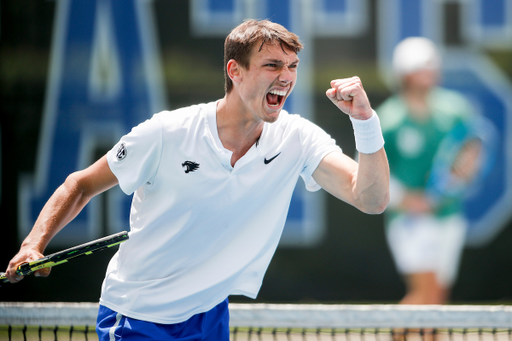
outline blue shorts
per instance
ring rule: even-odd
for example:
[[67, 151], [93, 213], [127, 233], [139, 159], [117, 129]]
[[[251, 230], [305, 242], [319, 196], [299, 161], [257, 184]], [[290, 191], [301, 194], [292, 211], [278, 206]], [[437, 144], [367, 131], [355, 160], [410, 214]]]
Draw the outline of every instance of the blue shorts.
[[228, 299], [227, 299], [209, 311], [204, 313], [196, 314], [186, 321], [175, 324], [160, 324], [133, 319], [122, 315], [104, 306], [100, 305], [97, 322], [96, 331], [100, 341], [120, 340], [125, 341], [131, 340], [136, 341], [148, 340], [211, 341], [229, 341], [229, 320]]

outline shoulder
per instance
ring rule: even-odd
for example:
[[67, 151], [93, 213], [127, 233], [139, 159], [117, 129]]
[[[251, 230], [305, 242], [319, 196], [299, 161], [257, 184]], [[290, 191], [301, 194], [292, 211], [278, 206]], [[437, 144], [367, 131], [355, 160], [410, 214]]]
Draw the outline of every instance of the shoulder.
[[316, 124], [305, 118], [297, 114], [291, 114], [284, 110], [282, 110], [277, 121], [272, 125], [276, 127], [274, 128], [281, 129], [291, 129], [299, 131], [305, 129], [309, 129], [314, 127], [318, 127]]
[[184, 124], [192, 124], [199, 119], [205, 117], [207, 109], [214, 103], [208, 103], [206, 104], [199, 104], [181, 108], [173, 110], [166, 110], [155, 114], [152, 119], [158, 122], [163, 126], [168, 127], [176, 126], [180, 126]]
[[154, 115], [151, 120], [155, 121], [155, 124], [158, 125], [167, 138], [172, 138], [172, 136], [180, 135], [187, 135], [204, 131], [204, 130], [200, 128], [206, 126], [207, 114], [210, 110], [215, 110], [215, 102], [211, 102], [213, 103], [199, 104], [168, 111], [163, 111]]
[[444, 88], [437, 88], [432, 92], [430, 101], [432, 108], [433, 106], [434, 119], [445, 124], [451, 123], [452, 125], [457, 122], [462, 120], [462, 121], [470, 119], [474, 114], [474, 110], [471, 104], [465, 96], [458, 92]]
[[209, 104], [203, 104], [195, 105], [174, 110], [167, 110], [156, 113], [150, 118], [134, 127], [126, 137], [134, 138], [139, 141], [144, 140], [155, 140], [181, 138], [186, 135], [198, 131], [197, 127], [204, 124], [206, 117], [205, 113]]
[[317, 148], [324, 145], [334, 145], [335, 141], [324, 129], [308, 119], [296, 114], [290, 114], [284, 110], [277, 121], [268, 125], [269, 128], [265, 134], [272, 143], [281, 143], [286, 142], [291, 148], [300, 149], [304, 151]]
[[381, 125], [383, 131], [389, 131], [398, 128], [407, 116], [407, 108], [404, 102], [399, 95], [393, 95], [386, 100], [379, 106], [375, 110], [379, 117]]
[[467, 98], [462, 94], [456, 91], [444, 88], [437, 88], [432, 91], [432, 105], [436, 107], [436, 109], [455, 114], [460, 113], [465, 114], [465, 112], [471, 110], [471, 106]]
[[303, 141], [312, 135], [316, 135], [323, 134], [327, 135], [323, 129], [316, 124], [309, 120], [297, 114], [291, 114], [283, 110], [280, 115], [277, 121], [270, 125], [271, 127], [269, 130], [273, 131], [279, 136], [283, 138], [288, 138], [297, 137]]
[[465, 96], [461, 93], [457, 91], [447, 88], [442, 87], [438, 87], [432, 90], [432, 94], [436, 99], [441, 100], [455, 101], [456, 103], [453, 104], [467, 104], [467, 100]]

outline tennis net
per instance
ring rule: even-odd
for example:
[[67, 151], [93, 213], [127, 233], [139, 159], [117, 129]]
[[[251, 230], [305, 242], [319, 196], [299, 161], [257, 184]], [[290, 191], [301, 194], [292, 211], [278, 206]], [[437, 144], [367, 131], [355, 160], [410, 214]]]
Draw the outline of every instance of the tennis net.
[[[290, 341], [294, 340], [393, 341], [417, 340], [466, 341], [512, 341], [512, 306], [445, 305], [441, 306], [368, 305], [294, 304], [232, 304], [230, 308], [231, 340], [286, 340]], [[98, 305], [94, 303], [0, 303], [0, 340], [98, 340], [94, 329]]]

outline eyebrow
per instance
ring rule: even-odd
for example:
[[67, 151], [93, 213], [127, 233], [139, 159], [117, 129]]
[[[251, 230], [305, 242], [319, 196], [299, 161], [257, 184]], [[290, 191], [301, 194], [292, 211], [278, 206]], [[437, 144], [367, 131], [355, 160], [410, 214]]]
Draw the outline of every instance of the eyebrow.
[[[262, 62], [267, 63], [272, 63], [281, 65], [285, 64], [282, 60], [278, 59], [266, 59]], [[299, 58], [296, 58], [295, 60], [290, 63], [290, 65], [297, 64], [299, 63]]]

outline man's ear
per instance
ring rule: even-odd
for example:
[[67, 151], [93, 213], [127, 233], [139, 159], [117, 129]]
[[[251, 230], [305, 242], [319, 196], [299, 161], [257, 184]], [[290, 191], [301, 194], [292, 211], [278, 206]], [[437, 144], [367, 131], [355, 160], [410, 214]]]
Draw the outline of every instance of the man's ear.
[[230, 59], [227, 64], [226, 66], [227, 74], [231, 80], [235, 83], [239, 83], [241, 80], [242, 74], [241, 70], [241, 66], [236, 60], [232, 59]]

